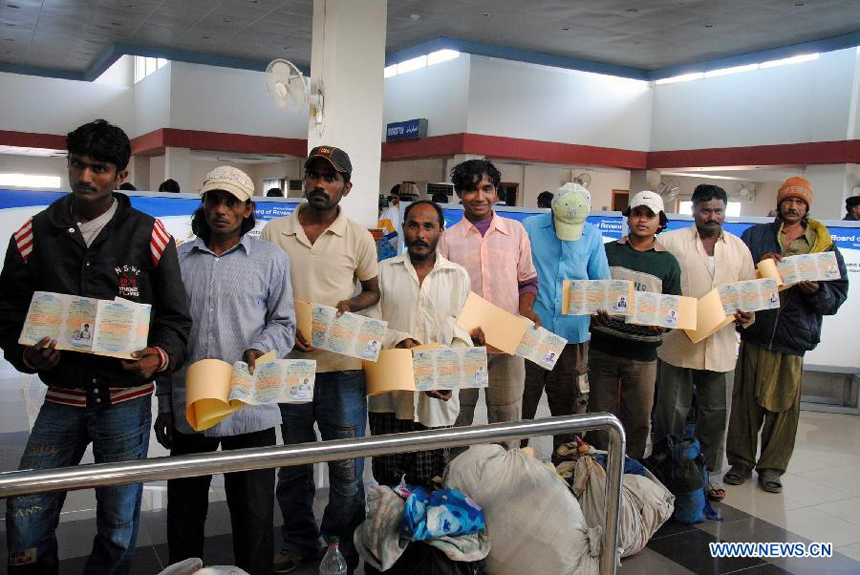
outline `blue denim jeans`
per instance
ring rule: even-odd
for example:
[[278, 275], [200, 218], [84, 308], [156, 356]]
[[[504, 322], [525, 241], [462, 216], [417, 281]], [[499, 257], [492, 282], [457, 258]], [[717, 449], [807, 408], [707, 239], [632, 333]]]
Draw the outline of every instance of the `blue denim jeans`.
[[[284, 520], [282, 550], [295, 552], [306, 558], [319, 556], [320, 548], [319, 539], [320, 533], [327, 542], [332, 536], [339, 536], [341, 550], [350, 568], [354, 569], [360, 560], [353, 544], [353, 532], [365, 517], [365, 498], [363, 480], [364, 459], [353, 459], [329, 463], [330, 495], [319, 530], [314, 518], [313, 505], [315, 490], [312, 465], [284, 467], [279, 469], [276, 495]], [[317, 373], [313, 401], [306, 404], [280, 404], [282, 416], [282, 432], [286, 445], [318, 441], [313, 425], [316, 421], [323, 440], [361, 437], [365, 435], [367, 416], [366, 386], [364, 374], [360, 371]]]
[[[93, 443], [94, 458], [97, 463], [140, 459], [146, 457], [151, 426], [151, 396], [147, 395], [111, 406], [95, 409], [46, 402], [40, 410], [18, 469], [51, 469], [78, 465], [89, 443]], [[56, 531], [66, 492], [21, 496], [7, 500], [6, 522], [10, 574], [57, 574], [59, 569], [58, 550]], [[84, 569], [86, 574], [126, 574], [130, 571], [138, 529], [142, 484], [96, 488], [97, 510], [97, 532], [91, 553]]]

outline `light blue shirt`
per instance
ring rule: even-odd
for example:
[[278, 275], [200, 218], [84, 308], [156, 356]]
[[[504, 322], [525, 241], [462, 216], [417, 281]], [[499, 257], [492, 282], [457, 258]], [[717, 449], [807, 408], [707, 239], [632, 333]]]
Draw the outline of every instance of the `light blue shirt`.
[[545, 328], [566, 339], [570, 345], [589, 341], [590, 316], [563, 315], [562, 310], [563, 280], [611, 279], [610, 272], [601, 233], [595, 226], [585, 222], [581, 238], [576, 241], [563, 241], [557, 238], [551, 212], [527, 218], [523, 224], [530, 238], [533, 262], [538, 274], [538, 294], [533, 310], [537, 314]]
[[[245, 234], [236, 246], [218, 256], [199, 238], [180, 246], [178, 250], [180, 268], [193, 322], [189, 340], [189, 354], [186, 366], [172, 375], [172, 386], [160, 380], [158, 388], [159, 411], [173, 411], [176, 431], [188, 434], [195, 433], [186, 420], [185, 375], [186, 367], [202, 359], [220, 359], [231, 364], [241, 360], [245, 350], [256, 349], [265, 353], [274, 349], [278, 358], [285, 358], [293, 347], [296, 327], [288, 257], [280, 248], [270, 243]], [[281, 423], [280, 409], [276, 403], [257, 406], [249, 406], [232, 414], [203, 433], [210, 437], [232, 436], [266, 430]]]

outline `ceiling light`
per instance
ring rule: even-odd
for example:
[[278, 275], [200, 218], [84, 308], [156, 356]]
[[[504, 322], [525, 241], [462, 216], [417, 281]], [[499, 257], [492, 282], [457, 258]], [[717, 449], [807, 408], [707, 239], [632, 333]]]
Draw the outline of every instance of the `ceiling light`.
[[631, 13], [635, 13], [639, 12], [639, 9], [637, 8], [629, 8], [625, 9], [625, 12]]
[[17, 26], [13, 23], [6, 23], [6, 26], [9, 27], [14, 27]]
[[490, 13], [488, 12], [483, 12], [481, 15], [484, 17], [489, 17], [490, 15]]
[[412, 21], [417, 21], [420, 19], [420, 15], [418, 14], [411, 14], [410, 18], [411, 18]]
[[704, 27], [710, 29], [710, 28], [714, 28], [716, 26], [713, 24], [705, 24]]
[[17, 5], [11, 4], [7, 4], [7, 7], [11, 9], [19, 9], [21, 8]]
[[224, 23], [231, 23], [232, 21], [231, 19], [227, 18], [223, 18], [222, 21]]
[[570, 29], [570, 27], [563, 27], [562, 30], [565, 31], [569, 31]]
[[420, 56], [397, 64], [397, 73], [401, 74], [423, 68], [427, 66], [427, 57], [426, 55]]
[[794, 5], [796, 7], [802, 7], [806, 5], [805, 2], [795, 2]]
[[210, 36], [206, 35], [205, 35], [200, 38], [204, 39], [210, 39]]
[[668, 84], [673, 83], [684, 82], [701, 79], [704, 77], [704, 74], [700, 72], [696, 73], [690, 73], [656, 80], [654, 84]]
[[643, 42], [639, 40], [635, 40], [631, 43], [634, 45], [641, 45]]
[[14, 42], [14, 39], [12, 38], [4, 38], [4, 41], [9, 42]]
[[441, 50], [430, 53], [427, 57], [427, 66], [432, 65], [458, 58], [460, 54], [458, 51], [454, 50], [446, 49]]
[[750, 65], [745, 65], [708, 71], [703, 75], [707, 78], [721, 76], [730, 74], [739, 73], [755, 70], [759, 68], [759, 64], [748, 64]]
[[811, 54], [800, 55], [792, 57], [764, 62], [759, 65], [761, 69], [775, 67], [784, 65], [795, 64], [816, 60], [819, 56], [818, 52]]
[[118, 22], [111, 22], [110, 25], [113, 26], [118, 27], [122, 26], [122, 24]]

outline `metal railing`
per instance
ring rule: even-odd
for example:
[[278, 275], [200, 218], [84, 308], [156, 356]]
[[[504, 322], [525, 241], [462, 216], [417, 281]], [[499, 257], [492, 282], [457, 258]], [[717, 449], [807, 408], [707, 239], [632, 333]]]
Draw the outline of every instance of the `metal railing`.
[[90, 464], [58, 469], [18, 471], [0, 474], [0, 499], [46, 492], [64, 491], [186, 477], [297, 465], [449, 447], [461, 447], [473, 444], [516, 440], [534, 436], [551, 435], [606, 429], [609, 440], [604, 516], [605, 520], [600, 565], [600, 575], [615, 574], [621, 489], [626, 439], [622, 425], [615, 416], [606, 412], [476, 426], [310, 443], [137, 460], [114, 463]]

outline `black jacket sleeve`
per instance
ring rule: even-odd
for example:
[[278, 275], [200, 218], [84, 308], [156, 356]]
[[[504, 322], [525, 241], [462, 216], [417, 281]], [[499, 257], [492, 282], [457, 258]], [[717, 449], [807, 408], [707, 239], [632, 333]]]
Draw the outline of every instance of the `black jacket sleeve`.
[[3, 270], [0, 274], [0, 346], [4, 350], [5, 357], [17, 370], [26, 373], [36, 373], [23, 363], [23, 354], [25, 347], [18, 343], [34, 291], [35, 284], [30, 266], [25, 262], [18, 249], [13, 235], [7, 249]]
[[186, 293], [181, 275], [175, 241], [171, 237], [161, 256], [160, 260], [153, 273], [152, 283], [155, 300], [153, 306], [153, 319], [149, 336], [149, 345], [162, 348], [169, 356], [168, 372], [172, 372], [182, 367], [186, 359], [188, 340], [192, 322], [187, 303]]
[[841, 276], [839, 280], [822, 281], [818, 282], [819, 288], [815, 293], [809, 294], [800, 291], [802, 300], [809, 309], [819, 315], [834, 315], [847, 298], [848, 292], [848, 279], [847, 270], [842, 255], [834, 243], [830, 250], [834, 251]]

